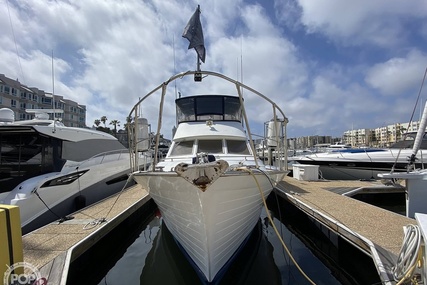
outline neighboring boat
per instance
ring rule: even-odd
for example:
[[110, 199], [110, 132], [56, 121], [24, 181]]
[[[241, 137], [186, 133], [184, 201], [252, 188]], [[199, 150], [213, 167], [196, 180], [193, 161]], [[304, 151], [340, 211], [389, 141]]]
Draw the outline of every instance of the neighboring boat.
[[[269, 162], [283, 163], [284, 167], [266, 165], [257, 157], [248, 122], [248, 118], [243, 102], [250, 96], [256, 95], [271, 104], [273, 113], [269, 126], [273, 130], [266, 139], [270, 154], [285, 153], [285, 127], [287, 120], [284, 114], [277, 105], [265, 96], [244, 84], [218, 73], [198, 70], [185, 72], [175, 75], [150, 92], [137, 103], [129, 115], [134, 114], [147, 97], [161, 92], [157, 134], [157, 143], [159, 139], [167, 85], [176, 80], [191, 75], [195, 75], [195, 82], [204, 77], [218, 78], [232, 84], [233, 90], [237, 91], [237, 95], [199, 95], [182, 97], [175, 100], [177, 127], [171, 146], [164, 160], [155, 163], [149, 171], [137, 171], [133, 173], [133, 178], [146, 189], [159, 207], [165, 224], [183, 250], [193, 266], [200, 275], [202, 280], [209, 282], [219, 280], [241, 248], [259, 220], [263, 203], [277, 182], [281, 180], [288, 172], [286, 168], [286, 157], [282, 159], [269, 158]], [[197, 91], [201, 83], [197, 82]], [[279, 113], [283, 118], [278, 120]], [[131, 142], [137, 140], [130, 138]]]
[[[328, 152], [314, 153], [309, 155], [297, 156], [290, 158], [293, 162], [301, 164], [318, 165], [321, 176], [325, 179], [336, 180], [349, 180], [360, 179], [365, 180], [378, 179], [377, 175], [380, 173], [390, 172], [392, 169], [396, 172], [406, 172], [409, 158], [412, 154], [412, 148], [417, 132], [406, 133], [404, 140], [395, 143], [389, 148], [346, 148], [326, 151]], [[419, 153], [419, 158], [415, 163], [415, 168], [424, 168], [424, 163], [427, 163], [427, 134], [423, 135]]]
[[44, 109], [38, 110], [30, 110], [37, 115], [34, 120], [14, 121], [14, 114], [12, 110], [3, 107], [0, 112], [0, 204], [7, 204], [19, 206], [20, 210], [22, 229], [24, 234], [57, 219], [62, 218], [78, 209], [107, 197], [121, 190], [128, 179], [130, 173], [129, 152], [114, 136], [103, 132], [82, 128], [66, 127], [60, 121], [49, 120], [49, 113], [58, 111]]

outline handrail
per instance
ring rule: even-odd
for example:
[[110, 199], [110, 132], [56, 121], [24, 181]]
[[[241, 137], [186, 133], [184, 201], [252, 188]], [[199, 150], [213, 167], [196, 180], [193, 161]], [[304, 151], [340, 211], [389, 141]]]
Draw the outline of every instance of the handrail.
[[[279, 106], [266, 96], [252, 88], [238, 81], [216, 72], [208, 71], [201, 71], [188, 71], [176, 74], [171, 77], [166, 81], [157, 86], [143, 97], [138, 100], [129, 113], [128, 117], [131, 118], [133, 113], [137, 114], [138, 109], [142, 102], [162, 88], [157, 129], [156, 135], [154, 159], [153, 161], [154, 165], [157, 163], [157, 157], [160, 133], [162, 125], [162, 119], [164, 99], [166, 94], [166, 90], [169, 83], [186, 76], [198, 74], [198, 75], [213, 76], [223, 79], [233, 84], [236, 86], [241, 103], [245, 124], [254, 158], [258, 166], [255, 147], [254, 146], [248, 120], [244, 107], [243, 100], [243, 95], [240, 89], [245, 89], [269, 102], [272, 106], [274, 115], [275, 125], [277, 120], [276, 111], [277, 111], [283, 116], [283, 120], [286, 130], [286, 125], [289, 121]], [[130, 156], [134, 155], [135, 161], [131, 160], [131, 167], [133, 171], [139, 170], [138, 169], [136, 150], [136, 128], [134, 133], [129, 123], [128, 125], [129, 143], [133, 145], [129, 145]], [[285, 155], [285, 159], [284, 166], [287, 167], [287, 155]], [[286, 131], [283, 138], [285, 142], [284, 149], [286, 145]], [[276, 132], [276, 139], [279, 140], [278, 137], [278, 132]], [[135, 116], [135, 123], [137, 120]], [[134, 138], [130, 137], [134, 135]]]

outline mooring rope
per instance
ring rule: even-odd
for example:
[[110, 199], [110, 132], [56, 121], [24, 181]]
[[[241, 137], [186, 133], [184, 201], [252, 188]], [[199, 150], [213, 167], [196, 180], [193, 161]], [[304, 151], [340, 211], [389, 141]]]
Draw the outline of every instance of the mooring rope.
[[267, 216], [273, 228], [283, 247], [286, 251], [292, 261], [300, 272], [311, 284], [315, 285], [316, 283], [311, 280], [307, 274], [303, 271], [294, 258], [290, 251], [287, 247], [278, 230], [269, 212], [265, 197], [257, 178], [251, 169], [244, 167], [239, 167], [235, 169], [248, 172], [254, 179], [256, 183], [262, 198], [263, 203], [266, 210]]

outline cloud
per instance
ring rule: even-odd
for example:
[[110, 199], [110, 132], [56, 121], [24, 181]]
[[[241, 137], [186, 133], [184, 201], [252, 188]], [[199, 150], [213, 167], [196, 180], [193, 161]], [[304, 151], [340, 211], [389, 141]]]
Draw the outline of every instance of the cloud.
[[[427, 27], [424, 23], [427, 9], [422, 1], [415, 0], [409, 5], [400, 1], [365, 1], [357, 2], [276, 0], [272, 2], [258, 2], [239, 0], [221, 0], [201, 2], [201, 16], [207, 51], [206, 64], [202, 64], [202, 69], [216, 71], [238, 80], [261, 92], [276, 102], [290, 120], [288, 134], [292, 136], [318, 134], [338, 136], [351, 127], [374, 127], [390, 116], [390, 110], [397, 110], [395, 121], [407, 120], [406, 107], [400, 106], [403, 99], [415, 94], [425, 68]], [[109, 120], [116, 119], [124, 123], [133, 105], [143, 96], [175, 73], [196, 68], [196, 52], [188, 49], [188, 41], [181, 37], [184, 26], [197, 7], [198, 2], [175, 0], [122, 1], [106, 0], [68, 1], [21, 0], [8, 2], [10, 10], [4, 5], [0, 6], [0, 23], [4, 30], [0, 35], [3, 44], [0, 48], [0, 72], [11, 78], [18, 78], [24, 84], [48, 91], [52, 90], [52, 51], [54, 55], [55, 93], [87, 106], [87, 126], [105, 114]], [[171, 86], [165, 105], [164, 133], [170, 138], [170, 130], [175, 123], [174, 112], [174, 99], [179, 91], [183, 96], [206, 92], [202, 85], [179, 79]], [[254, 98], [246, 98], [247, 110], [254, 115], [249, 119], [262, 127], [264, 121], [271, 119], [271, 108]], [[157, 124], [158, 109], [160, 94], [145, 102], [142, 113], [154, 128]], [[235, 94], [235, 87], [224, 85], [206, 77], [203, 81], [211, 92]]]
[[[412, 92], [419, 89], [423, 74], [427, 66], [427, 55], [417, 50], [412, 50], [404, 57], [398, 57], [392, 58], [384, 62], [376, 64], [369, 68], [366, 74], [366, 82], [372, 87], [379, 90], [383, 95], [390, 96], [398, 96], [404, 94], [408, 91]], [[415, 102], [416, 94], [412, 94]]]
[[[277, 13], [282, 21], [293, 27], [303, 27], [309, 33], [319, 33], [325, 36], [330, 40], [346, 46], [355, 46], [367, 44], [384, 47], [396, 46], [397, 44], [401, 44], [408, 40], [408, 18], [411, 18], [411, 22], [424, 23], [427, 17], [427, 6], [423, 0], [419, 0], [411, 1], [410, 5], [404, 1], [392, 0], [394, 1], [385, 0], [371, 1], [367, 0], [355, 1], [328, 0], [322, 1], [300, 0], [296, 2], [291, 0], [276, 1], [276, 5], [280, 10], [281, 13]], [[293, 19], [297, 21], [299, 25], [291, 24], [289, 19]]]

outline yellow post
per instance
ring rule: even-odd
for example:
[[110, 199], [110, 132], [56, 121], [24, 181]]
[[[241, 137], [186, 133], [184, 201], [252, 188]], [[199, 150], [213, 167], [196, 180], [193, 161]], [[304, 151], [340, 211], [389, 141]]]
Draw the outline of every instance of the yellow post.
[[[19, 262], [23, 262], [23, 257], [22, 236], [19, 206], [4, 205], [0, 205], [0, 284], [3, 283], [4, 276], [7, 269], [14, 264]], [[15, 270], [23, 272], [14, 272], [20, 274], [24, 273], [22, 268], [20, 267]]]

